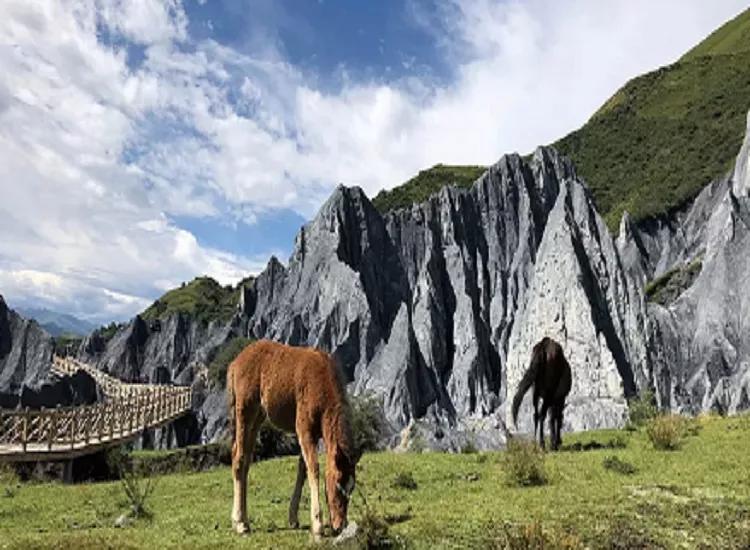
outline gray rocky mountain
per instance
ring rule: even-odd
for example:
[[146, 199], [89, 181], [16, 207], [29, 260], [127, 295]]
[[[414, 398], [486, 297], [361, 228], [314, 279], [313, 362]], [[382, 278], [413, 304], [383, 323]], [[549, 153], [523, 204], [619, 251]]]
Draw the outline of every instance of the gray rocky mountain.
[[709, 410], [732, 413], [750, 407], [750, 169], [750, 115], [747, 134], [733, 172], [705, 188], [690, 208], [675, 218], [656, 240], [634, 227], [621, 240], [621, 249], [626, 250], [631, 272], [638, 273], [641, 269], [657, 271], [669, 263], [662, 259], [672, 255], [677, 263], [700, 262], [701, 270], [694, 282], [675, 300], [665, 307], [658, 304], [649, 304], [650, 336], [648, 348], [652, 357], [649, 381], [654, 388], [661, 405], [673, 410], [693, 413]]
[[34, 321], [25, 319], [8, 307], [2, 296], [0, 298], [0, 407], [15, 407], [25, 386], [36, 386], [47, 380], [52, 361], [53, 350], [54, 346], [52, 338]]
[[[237, 335], [329, 349], [342, 365], [354, 394], [374, 393], [382, 399], [385, 415], [396, 433], [393, 445], [406, 445], [417, 439], [435, 447], [456, 449], [470, 441], [479, 448], [502, 444], [509, 400], [526, 367], [533, 344], [546, 334], [560, 341], [574, 370], [574, 382], [565, 416], [565, 429], [586, 429], [621, 425], [627, 417], [627, 399], [646, 388], [653, 388], [661, 405], [673, 410], [695, 412], [711, 409], [733, 412], [750, 406], [750, 349], [747, 317], [750, 312], [750, 189], [748, 137], [732, 174], [708, 185], [689, 207], [661, 219], [635, 224], [625, 215], [615, 239], [597, 212], [590, 193], [569, 162], [550, 148], [539, 148], [530, 159], [505, 155], [468, 189], [446, 187], [423, 203], [382, 216], [359, 188], [338, 187], [314, 219], [300, 230], [287, 266], [273, 257], [266, 268], [241, 290], [237, 313], [230, 323], [203, 323], [184, 315], [165, 316], [156, 327], [137, 317], [106, 341], [95, 331], [81, 346], [80, 358], [124, 379], [190, 383], [196, 388], [195, 417], [157, 435], [149, 444], [170, 445], [217, 438], [226, 425], [223, 389], [209, 385], [204, 369], [219, 348]], [[703, 268], [662, 305], [648, 300], [644, 289], [648, 282], [698, 260]], [[522, 430], [528, 428], [529, 415], [523, 415]]]

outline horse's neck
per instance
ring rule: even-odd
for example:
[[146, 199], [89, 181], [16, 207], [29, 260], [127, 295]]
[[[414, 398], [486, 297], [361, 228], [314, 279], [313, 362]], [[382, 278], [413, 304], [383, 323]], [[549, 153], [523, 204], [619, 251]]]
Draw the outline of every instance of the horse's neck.
[[323, 423], [323, 436], [327, 449], [333, 450], [337, 445], [348, 450], [351, 446], [352, 442], [351, 430], [347, 413], [347, 407], [345, 401], [331, 403], [327, 408], [324, 414]]

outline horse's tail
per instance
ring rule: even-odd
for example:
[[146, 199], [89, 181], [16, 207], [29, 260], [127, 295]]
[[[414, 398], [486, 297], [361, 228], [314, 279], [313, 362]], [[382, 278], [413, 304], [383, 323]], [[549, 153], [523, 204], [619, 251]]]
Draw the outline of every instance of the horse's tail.
[[526, 393], [534, 384], [544, 355], [543, 351], [535, 347], [530, 364], [518, 386], [516, 393], [513, 399], [511, 410], [514, 426], [517, 426], [517, 417], [520, 406]]
[[228, 418], [231, 441], [234, 442], [235, 436], [235, 410], [236, 398], [234, 390], [234, 360], [228, 366], [226, 378], [226, 397], [228, 409]]

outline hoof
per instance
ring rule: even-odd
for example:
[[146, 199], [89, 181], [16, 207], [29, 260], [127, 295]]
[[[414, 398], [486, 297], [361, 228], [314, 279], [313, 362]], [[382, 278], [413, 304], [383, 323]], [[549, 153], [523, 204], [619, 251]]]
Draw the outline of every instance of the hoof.
[[248, 523], [245, 521], [232, 521], [233, 527], [235, 532], [241, 535], [248, 534], [250, 530]]
[[292, 529], [298, 529], [299, 527], [299, 522], [298, 520], [290, 519], [289, 522], [289, 527]]

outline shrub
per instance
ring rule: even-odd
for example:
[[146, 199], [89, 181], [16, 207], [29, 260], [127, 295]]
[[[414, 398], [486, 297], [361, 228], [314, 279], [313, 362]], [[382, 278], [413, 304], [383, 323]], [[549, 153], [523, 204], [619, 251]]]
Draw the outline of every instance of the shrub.
[[461, 453], [464, 454], [474, 454], [478, 452], [478, 450], [476, 446], [473, 441], [469, 440], [461, 447]]
[[224, 387], [226, 383], [226, 377], [228, 366], [246, 346], [250, 344], [253, 340], [243, 337], [235, 337], [221, 346], [215, 355], [208, 368], [209, 379], [211, 383], [220, 387]]
[[119, 475], [123, 492], [129, 509], [129, 515], [134, 518], [143, 518], [150, 519], [152, 514], [148, 507], [148, 502], [156, 488], [157, 478], [151, 464], [146, 462], [135, 463], [130, 458], [123, 454], [111, 453], [108, 457], [119, 471]]
[[629, 414], [629, 422], [635, 426], [640, 427], [644, 425], [654, 418], [658, 416], [659, 413], [654, 394], [651, 390], [646, 390], [638, 396], [631, 399], [628, 404]]
[[16, 496], [20, 487], [20, 480], [12, 465], [8, 464], [0, 464], [0, 497], [5, 498], [12, 498]]
[[512, 486], [532, 486], [543, 485], [548, 482], [545, 466], [543, 450], [533, 441], [511, 438], [508, 443], [504, 458], [507, 483]]
[[[358, 483], [356, 491], [361, 500], [363, 509], [353, 537], [344, 540], [336, 539], [323, 541], [323, 548], [335, 548], [344, 550], [355, 549], [396, 549], [407, 548], [407, 541], [402, 537], [391, 532], [389, 525], [410, 519], [411, 515], [410, 511], [396, 515], [382, 515], [369, 505], [362, 487], [362, 483]], [[354, 522], [348, 528], [355, 527]]]
[[394, 488], [410, 490], [416, 490], [418, 487], [417, 483], [413, 476], [410, 472], [399, 472], [394, 478], [392, 485]]
[[260, 427], [256, 444], [255, 455], [258, 459], [263, 459], [281, 456], [297, 455], [300, 451], [296, 436], [278, 429], [266, 419]]
[[377, 397], [370, 395], [363, 395], [350, 398], [352, 429], [354, 439], [355, 447], [359, 452], [380, 450], [382, 446], [382, 442], [387, 430], [387, 425], [380, 401]]
[[649, 438], [655, 449], [662, 450], [676, 450], [680, 448], [684, 436], [685, 424], [684, 419], [677, 415], [665, 415], [652, 419], [647, 426], [647, 433]]
[[613, 455], [604, 458], [603, 463], [603, 467], [608, 470], [610, 470], [623, 475], [634, 475], [638, 470], [631, 464]]
[[493, 524], [486, 529], [493, 534], [487, 542], [487, 548], [501, 550], [575, 550], [584, 548], [580, 538], [576, 535], [555, 529], [544, 529], [539, 522], [520, 525], [505, 523], [498, 529]]

